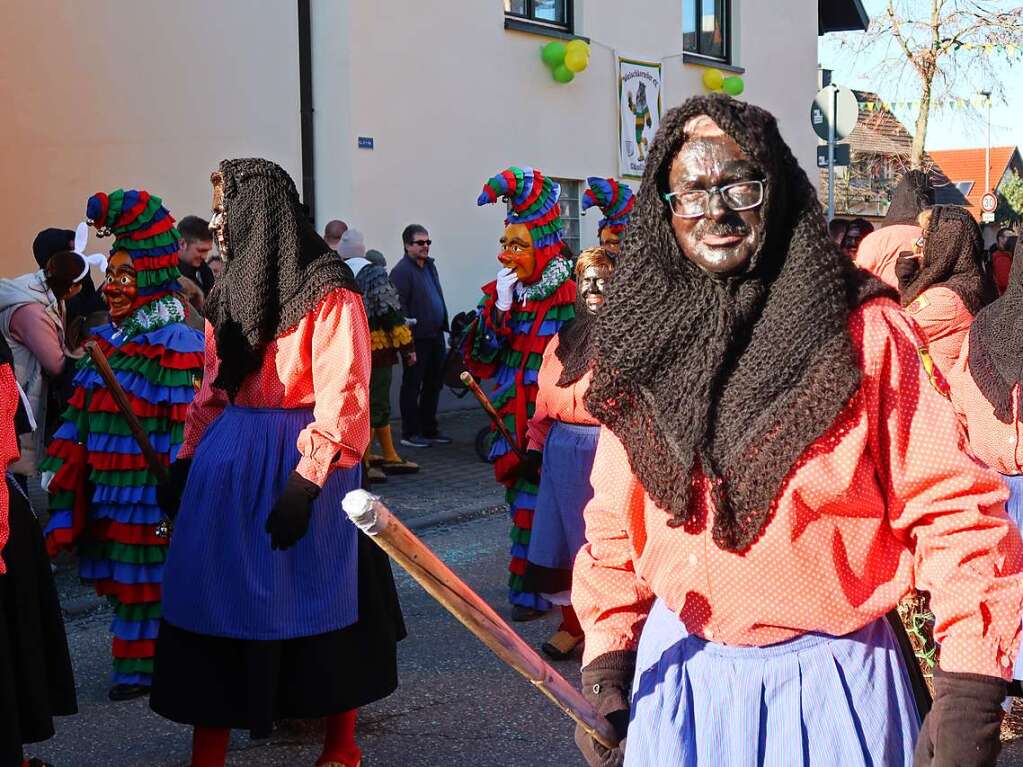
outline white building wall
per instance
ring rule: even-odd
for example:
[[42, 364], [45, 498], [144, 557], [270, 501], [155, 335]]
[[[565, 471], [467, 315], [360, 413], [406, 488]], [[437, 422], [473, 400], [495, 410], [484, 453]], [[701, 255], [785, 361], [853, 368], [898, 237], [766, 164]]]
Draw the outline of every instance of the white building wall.
[[37, 231], [50, 225], [72, 229], [82, 220], [89, 195], [119, 187], [141, 187], [161, 196], [177, 219], [193, 212], [208, 218], [210, 206], [209, 173], [226, 157], [263, 156], [279, 161], [296, 179], [301, 179], [296, 5], [282, 0], [173, 0], [3, 0], [0, 46], [0, 169], [0, 276], [12, 276], [34, 268], [30, 246]]
[[[402, 254], [400, 231], [412, 221], [428, 227], [449, 307], [453, 312], [475, 306], [481, 285], [497, 273], [496, 253], [504, 212], [500, 204], [477, 209], [474, 202], [486, 178], [511, 164], [536, 166], [551, 176], [584, 179], [589, 175], [617, 175], [617, 125], [614, 51], [663, 63], [665, 110], [691, 95], [704, 93], [701, 67], [682, 64], [681, 3], [670, 0], [576, 0], [576, 33], [591, 38], [591, 65], [569, 85], [557, 84], [540, 60], [539, 49], [548, 38], [505, 29], [501, 0], [476, 0], [438, 4], [411, 0], [347, 3], [313, 0], [314, 105], [316, 112], [317, 222], [339, 217], [363, 231], [369, 247], [381, 249], [392, 266]], [[734, 0], [733, 49], [736, 63], [746, 68], [744, 98], [772, 110], [803, 167], [814, 168], [816, 139], [809, 126], [809, 105], [815, 89], [817, 33], [816, 0]], [[595, 243], [598, 211], [583, 217], [583, 245]], [[358, 136], [373, 137], [375, 149], [357, 149]]]

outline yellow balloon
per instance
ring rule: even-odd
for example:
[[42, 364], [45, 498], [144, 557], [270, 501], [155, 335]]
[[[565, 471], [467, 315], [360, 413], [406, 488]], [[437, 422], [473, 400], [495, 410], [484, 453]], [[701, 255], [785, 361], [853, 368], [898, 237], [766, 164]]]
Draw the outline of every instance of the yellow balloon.
[[706, 88], [711, 91], [716, 91], [721, 90], [725, 79], [723, 73], [719, 70], [712, 68], [707, 68], [704, 72], [702, 78], [703, 83]]
[[585, 41], [578, 39], [574, 39], [566, 44], [566, 55], [570, 54], [574, 51], [579, 51], [588, 58], [589, 54], [589, 47]]
[[577, 49], [566, 52], [564, 65], [573, 72], [578, 73], [586, 69], [588, 65], [588, 58], [584, 53]]

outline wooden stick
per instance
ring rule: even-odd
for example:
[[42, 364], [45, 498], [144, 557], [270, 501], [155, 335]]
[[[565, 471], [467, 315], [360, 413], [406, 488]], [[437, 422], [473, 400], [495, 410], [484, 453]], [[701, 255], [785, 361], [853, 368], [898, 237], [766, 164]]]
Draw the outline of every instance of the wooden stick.
[[614, 748], [618, 741], [614, 728], [582, 695], [548, 664], [477, 594], [454, 573], [383, 504], [378, 497], [361, 489], [347, 493], [342, 505], [351, 520], [414, 578], [432, 596], [501, 659], [529, 681], [605, 747]]
[[493, 422], [495, 426], [508, 443], [511, 449], [521, 461], [526, 457], [508, 430], [502, 419], [485, 393], [484, 393], [470, 372], [466, 371], [460, 375], [460, 379], [474, 395]]
[[122, 414], [126, 420], [134, 438], [141, 450], [151, 471], [162, 481], [168, 478], [169, 474], [159, 455], [152, 446], [144, 429], [131, 407], [128, 397], [117, 380], [114, 373], [102, 351], [94, 341], [88, 341], [85, 345], [85, 349], [92, 359]]

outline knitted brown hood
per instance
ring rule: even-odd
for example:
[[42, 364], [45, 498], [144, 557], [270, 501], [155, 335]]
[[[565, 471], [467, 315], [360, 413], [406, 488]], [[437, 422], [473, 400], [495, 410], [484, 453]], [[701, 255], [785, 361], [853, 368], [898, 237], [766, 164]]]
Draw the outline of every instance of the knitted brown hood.
[[215, 329], [217, 350], [221, 363], [215, 385], [224, 389], [232, 400], [246, 377], [261, 367], [265, 346], [293, 328], [334, 289], [343, 287], [358, 292], [352, 272], [339, 255], [329, 248], [302, 212], [296, 187], [288, 174], [276, 164], [264, 159], [223, 160], [219, 167], [224, 186], [225, 230], [229, 248], [226, 270], [207, 300], [207, 317]]
[[[632, 469], [654, 501], [669, 514], [668, 525], [697, 529], [701, 523], [691, 503], [693, 476], [702, 469], [714, 486], [713, 539], [723, 549], [742, 552], [757, 541], [787, 475], [805, 450], [829, 429], [858, 389], [861, 375], [848, 330], [850, 313], [861, 301], [888, 291], [880, 282], [856, 269], [829, 238], [815, 191], [780, 135], [774, 118], [762, 109], [722, 96], [694, 97], [666, 115], [652, 146], [633, 218], [596, 324], [594, 376], [585, 401], [589, 410], [623, 441]], [[740, 145], [766, 178], [763, 242], [744, 273], [724, 279], [706, 274], [679, 251], [670, 223], [670, 212], [662, 199], [671, 162], [685, 140], [684, 125], [698, 115], [708, 115]]]
[[[995, 416], [1004, 423], [1012, 422], [1012, 390], [1023, 382], [1023, 238], [1019, 238], [1016, 245], [1007, 289], [1003, 295], [979, 312], [972, 323], [969, 334], [969, 370], [980, 391], [994, 407]], [[1023, 409], [1018, 416], [1023, 421]]]

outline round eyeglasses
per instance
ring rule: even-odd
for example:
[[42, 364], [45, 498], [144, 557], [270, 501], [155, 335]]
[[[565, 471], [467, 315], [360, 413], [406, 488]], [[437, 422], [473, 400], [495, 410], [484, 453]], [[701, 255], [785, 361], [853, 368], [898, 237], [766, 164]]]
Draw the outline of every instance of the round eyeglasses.
[[753, 209], [762, 204], [764, 196], [764, 182], [760, 180], [751, 180], [738, 182], [708, 189], [696, 189], [677, 192], [664, 193], [663, 198], [668, 204], [673, 216], [687, 219], [703, 217], [708, 212], [712, 195], [719, 194], [725, 206], [735, 212]]

